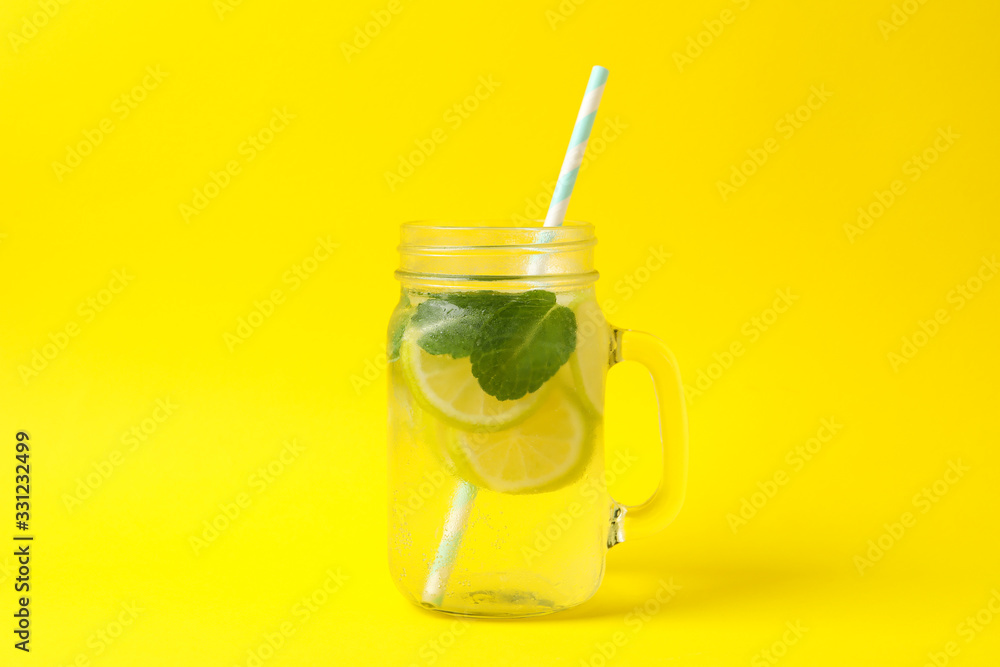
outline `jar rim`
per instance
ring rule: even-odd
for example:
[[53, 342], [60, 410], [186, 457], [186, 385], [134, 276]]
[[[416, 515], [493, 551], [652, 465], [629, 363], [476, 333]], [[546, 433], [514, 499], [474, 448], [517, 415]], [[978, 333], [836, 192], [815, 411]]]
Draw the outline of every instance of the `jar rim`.
[[486, 220], [474, 221], [453, 221], [422, 220], [403, 223], [400, 228], [400, 243], [397, 249], [401, 254], [423, 254], [428, 255], [459, 252], [466, 250], [491, 250], [502, 252], [560, 253], [585, 248], [596, 244], [593, 225], [582, 221], [566, 221], [562, 226], [544, 227], [541, 220], [535, 221], [538, 225], [526, 226], [509, 221]]
[[591, 223], [571, 220], [558, 227], [544, 227], [541, 220], [530, 226], [523, 225], [527, 220], [429, 220], [406, 222], [401, 225], [399, 247], [400, 265], [395, 277], [408, 284], [421, 284], [428, 287], [482, 289], [484, 282], [489, 282], [491, 289], [523, 289], [526, 284], [578, 286], [596, 281], [597, 273], [593, 269], [593, 251], [597, 241]]
[[536, 219], [525, 220], [530, 223], [538, 223], [533, 225], [514, 224], [510, 221], [481, 219], [477, 220], [438, 220], [427, 219], [404, 222], [400, 225], [403, 231], [416, 230], [443, 231], [450, 230], [460, 231], [491, 230], [518, 231], [528, 232], [545, 230], [559, 234], [559, 230], [581, 230], [593, 235], [594, 226], [588, 222], [573, 220], [565, 220], [561, 226], [543, 227], [544, 220]]

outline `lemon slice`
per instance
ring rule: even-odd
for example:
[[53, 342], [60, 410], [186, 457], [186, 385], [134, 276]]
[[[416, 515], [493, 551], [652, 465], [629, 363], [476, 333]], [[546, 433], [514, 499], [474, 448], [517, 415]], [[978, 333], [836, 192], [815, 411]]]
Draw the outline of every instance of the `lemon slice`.
[[571, 306], [575, 312], [577, 319], [577, 340], [576, 347], [568, 362], [571, 369], [578, 396], [592, 414], [599, 417], [604, 413], [604, 398], [605, 374], [608, 366], [609, 344], [609, 328], [601, 310], [597, 303], [590, 298]]
[[456, 470], [460, 476], [477, 485], [497, 492], [517, 494], [534, 493], [555, 490], [577, 479], [584, 471], [591, 458], [593, 448], [591, 427], [583, 411], [575, 400], [561, 391], [553, 390], [540, 409], [516, 426], [500, 431], [488, 431], [475, 433], [454, 432], [449, 448]]
[[413, 395], [421, 406], [427, 411], [453, 426], [466, 431], [494, 431], [509, 427], [530, 415], [547, 392], [543, 389], [527, 395], [517, 400], [501, 401], [483, 391], [472, 372], [469, 358], [454, 359], [449, 355], [430, 355], [415, 342], [420, 332], [405, 335], [401, 348], [401, 358], [404, 375]]

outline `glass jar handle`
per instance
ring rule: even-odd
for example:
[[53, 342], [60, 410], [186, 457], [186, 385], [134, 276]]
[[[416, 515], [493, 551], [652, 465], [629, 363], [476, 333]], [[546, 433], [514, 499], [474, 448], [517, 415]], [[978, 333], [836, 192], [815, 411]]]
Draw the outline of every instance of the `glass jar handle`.
[[[640, 505], [624, 507], [625, 513], [623, 530], [617, 541], [627, 538], [650, 536], [662, 530], [675, 519], [681, 508], [686, 492], [688, 461], [688, 424], [682, 383], [677, 363], [672, 353], [660, 339], [648, 333], [623, 329], [613, 328], [612, 365], [624, 361], [635, 361], [645, 366], [652, 376], [658, 405], [663, 463], [662, 475], [657, 489], [649, 499]], [[621, 518], [615, 516], [615, 522], [621, 527]]]

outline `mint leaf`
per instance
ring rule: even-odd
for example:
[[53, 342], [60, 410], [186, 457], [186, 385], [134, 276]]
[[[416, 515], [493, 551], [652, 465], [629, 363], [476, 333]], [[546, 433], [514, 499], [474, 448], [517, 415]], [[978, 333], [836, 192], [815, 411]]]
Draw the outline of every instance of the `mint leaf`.
[[417, 342], [427, 352], [434, 355], [449, 354], [454, 358], [461, 358], [471, 355], [475, 341], [485, 322], [497, 309], [511, 300], [512, 296], [490, 291], [460, 293], [431, 297], [418, 305], [412, 320], [413, 325], [420, 331], [420, 337]]
[[400, 351], [403, 335], [407, 325], [411, 318], [412, 313], [408, 296], [405, 291], [402, 291], [400, 301], [393, 313], [389, 325], [389, 340], [387, 348], [387, 353], [388, 361], [392, 362], [399, 359]]
[[471, 357], [472, 371], [483, 390], [501, 400], [517, 399], [540, 388], [568, 359], [576, 346], [576, 316], [569, 308], [557, 305], [555, 293], [541, 290], [513, 294], [490, 291], [465, 292], [430, 296], [415, 308], [408, 324], [418, 336], [417, 342], [426, 352], [436, 355], [448, 354], [454, 358]]
[[399, 359], [401, 346], [404, 332], [411, 315], [411, 311], [401, 311], [394, 315], [390, 324], [390, 338], [387, 350], [388, 361], [392, 362]]
[[470, 308], [480, 310], [494, 310], [509, 302], [515, 295], [489, 290], [478, 291], [459, 293], [453, 293], [442, 297], [438, 297], [464, 309]]
[[477, 325], [482, 319], [481, 313], [470, 309], [464, 309], [443, 299], [428, 299], [417, 306], [412, 322], [422, 332], [417, 341], [420, 346], [429, 353], [434, 355], [449, 354], [454, 358], [462, 358], [470, 355], [477, 330]]
[[517, 399], [540, 388], [568, 359], [576, 346], [576, 317], [571, 309], [556, 304], [556, 294], [542, 290], [533, 290], [516, 295], [496, 309], [482, 324], [471, 350], [472, 371], [483, 390], [500, 400]]

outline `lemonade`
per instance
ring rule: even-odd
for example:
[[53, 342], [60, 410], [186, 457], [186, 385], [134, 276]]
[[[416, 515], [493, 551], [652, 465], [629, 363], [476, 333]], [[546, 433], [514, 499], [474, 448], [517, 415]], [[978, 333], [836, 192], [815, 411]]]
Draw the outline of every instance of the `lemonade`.
[[[593, 288], [563, 289], [552, 288], [499, 291], [466, 288], [451, 292], [405, 289], [389, 325], [389, 562], [395, 582], [415, 603], [458, 614], [521, 616], [555, 611], [586, 601], [600, 585], [606, 549], [617, 541], [621, 507], [612, 501], [605, 490], [602, 421], [604, 385], [611, 347], [611, 331], [594, 299]], [[440, 599], [428, 601], [425, 587], [442, 540], [454, 539], [454, 555]], [[475, 490], [458, 534], [446, 535], [446, 520], [462, 488]]]

